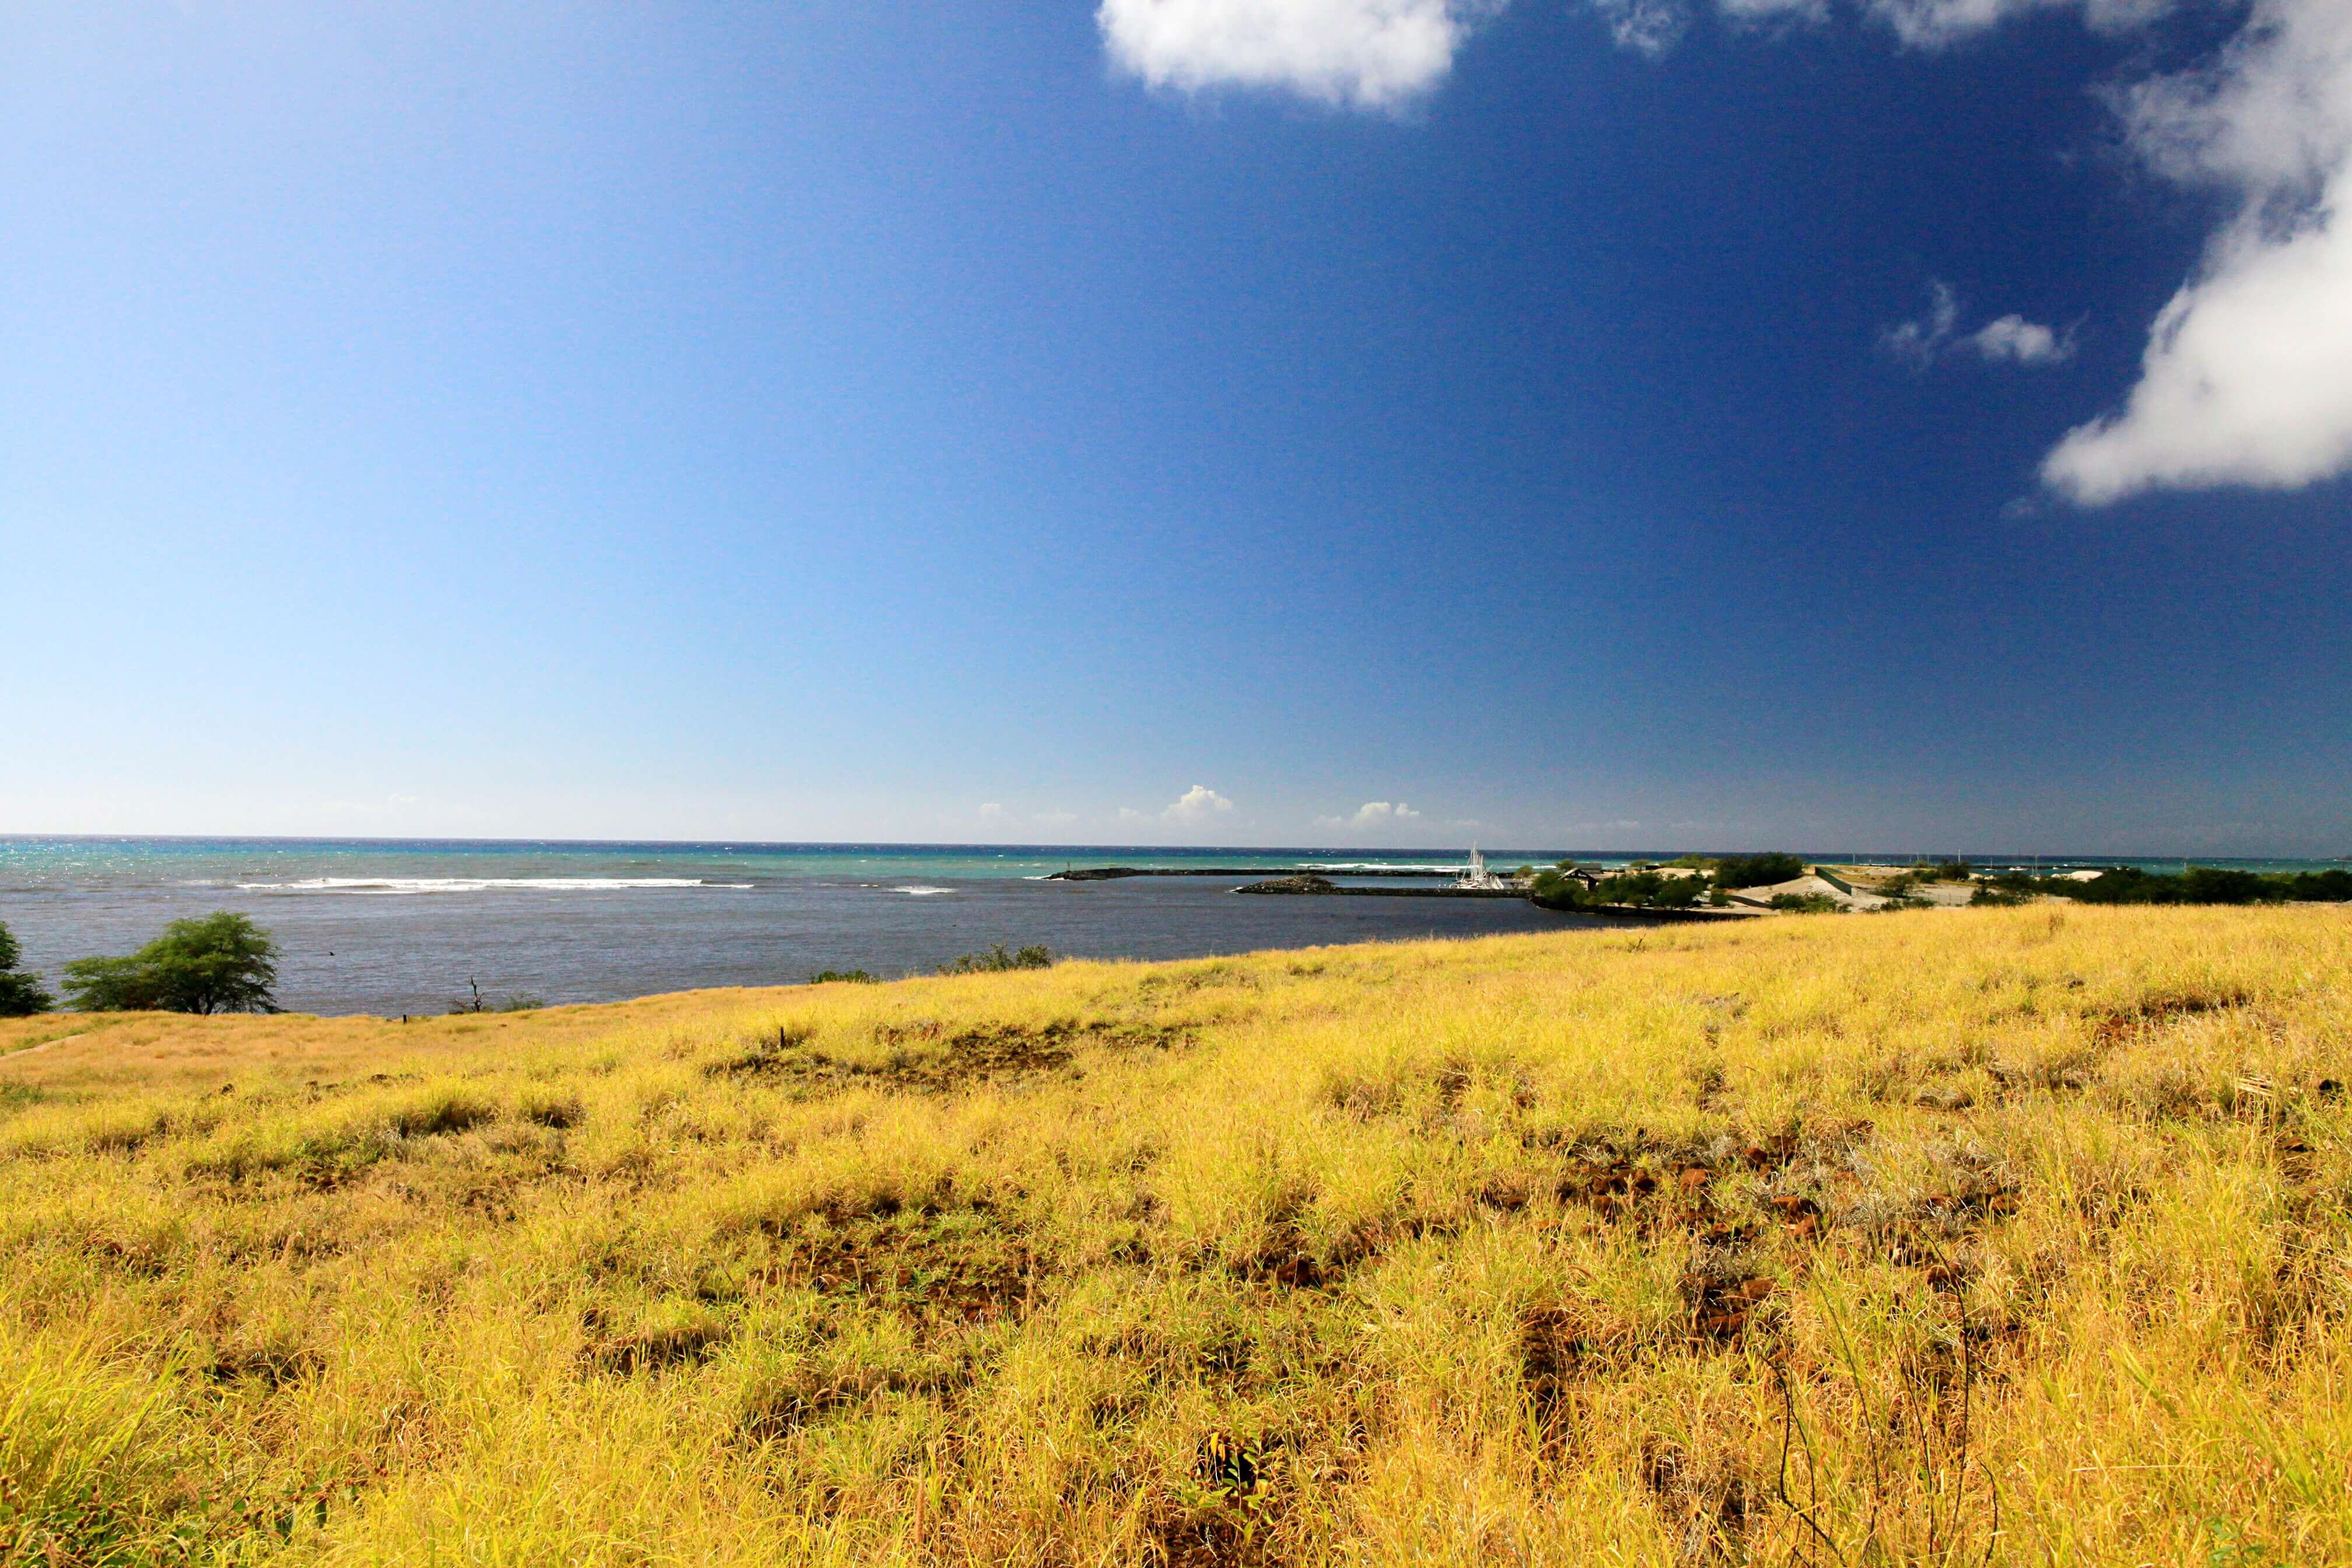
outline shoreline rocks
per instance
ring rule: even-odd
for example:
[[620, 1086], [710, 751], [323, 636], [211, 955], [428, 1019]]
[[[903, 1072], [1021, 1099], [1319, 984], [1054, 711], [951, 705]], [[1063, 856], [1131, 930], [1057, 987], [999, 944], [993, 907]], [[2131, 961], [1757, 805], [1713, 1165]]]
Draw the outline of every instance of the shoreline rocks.
[[1244, 886], [1234, 890], [1241, 893], [1283, 895], [1330, 895], [1339, 890], [1330, 879], [1317, 874], [1303, 872]]

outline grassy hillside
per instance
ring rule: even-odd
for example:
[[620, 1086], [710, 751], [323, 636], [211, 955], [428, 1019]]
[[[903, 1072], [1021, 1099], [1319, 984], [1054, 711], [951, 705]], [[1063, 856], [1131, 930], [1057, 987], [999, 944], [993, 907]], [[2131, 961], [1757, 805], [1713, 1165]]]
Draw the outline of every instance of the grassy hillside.
[[694, 995], [487, 1019], [32, 1019], [0, 1031], [0, 1558], [61, 1563], [1802, 1563], [2212, 1564], [2352, 1561], [2352, 921], [2344, 910], [2021, 909], [1340, 949], [1223, 961]]

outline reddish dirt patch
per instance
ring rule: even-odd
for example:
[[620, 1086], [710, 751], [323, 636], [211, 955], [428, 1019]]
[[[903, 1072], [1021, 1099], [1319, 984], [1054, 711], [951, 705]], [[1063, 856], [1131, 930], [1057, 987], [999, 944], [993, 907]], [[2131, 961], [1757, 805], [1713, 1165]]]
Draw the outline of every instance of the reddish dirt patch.
[[1529, 1311], [1522, 1320], [1520, 1335], [1521, 1384], [1541, 1427], [1549, 1432], [1560, 1418], [1569, 1391], [1591, 1348], [1570, 1313], [1556, 1307]]
[[2248, 993], [2235, 991], [2213, 993], [2190, 993], [2160, 994], [2146, 998], [2136, 1005], [2090, 1019], [2095, 1042], [2105, 1047], [2141, 1029], [2182, 1018], [2246, 1006], [2253, 1000]]
[[986, 1206], [943, 1211], [912, 1210], [853, 1216], [803, 1237], [788, 1272], [827, 1296], [855, 1296], [929, 1326], [992, 1322], [1024, 1311], [1047, 1268], [1023, 1235], [1004, 1224]]
[[1167, 1049], [1192, 1043], [1192, 1034], [1183, 1028], [1057, 1021], [1042, 1026], [991, 1025], [949, 1033], [934, 1023], [877, 1027], [874, 1039], [890, 1053], [879, 1061], [844, 1058], [807, 1046], [808, 1035], [788, 1031], [705, 1068], [711, 1076], [750, 1076], [786, 1081], [818, 1094], [857, 1085], [927, 1093], [954, 1092], [979, 1083], [1016, 1080], [1072, 1072], [1077, 1047], [1092, 1046], [1118, 1050]]
[[715, 1319], [687, 1324], [628, 1333], [614, 1332], [602, 1310], [591, 1308], [582, 1321], [592, 1338], [582, 1352], [586, 1362], [597, 1370], [626, 1376], [641, 1371], [655, 1372], [709, 1360], [731, 1336], [732, 1328]]
[[1777, 1289], [1776, 1281], [1761, 1276], [1737, 1277], [1696, 1273], [1685, 1276], [1681, 1287], [1690, 1312], [1691, 1336], [1696, 1341], [1719, 1342], [1735, 1339], [1746, 1333], [1756, 1313]]

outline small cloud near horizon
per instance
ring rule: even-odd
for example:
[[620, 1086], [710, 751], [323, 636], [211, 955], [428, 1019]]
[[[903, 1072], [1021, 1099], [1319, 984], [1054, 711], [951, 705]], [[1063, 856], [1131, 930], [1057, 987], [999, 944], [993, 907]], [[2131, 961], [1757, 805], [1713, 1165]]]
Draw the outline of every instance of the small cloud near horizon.
[[1319, 816], [1314, 819], [1315, 826], [1324, 827], [1374, 827], [1419, 819], [1423, 814], [1402, 802], [1377, 801], [1365, 803], [1351, 816]]
[[[1208, 786], [1196, 784], [1160, 814], [1162, 820], [1190, 824], [1203, 822], [1217, 815], [1232, 812], [1234, 802]], [[1129, 814], [1122, 812], [1122, 820]]]

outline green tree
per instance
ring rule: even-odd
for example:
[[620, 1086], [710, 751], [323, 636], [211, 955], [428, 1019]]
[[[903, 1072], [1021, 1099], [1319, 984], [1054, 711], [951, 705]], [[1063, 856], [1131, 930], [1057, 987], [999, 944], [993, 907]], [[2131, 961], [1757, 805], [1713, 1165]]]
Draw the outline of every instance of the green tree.
[[1732, 889], [1771, 885], [1793, 879], [1805, 874], [1805, 864], [1796, 856], [1782, 851], [1753, 855], [1727, 857], [1719, 862], [1716, 875], [1717, 886]]
[[54, 1000], [41, 984], [37, 975], [16, 969], [21, 955], [19, 945], [4, 923], [0, 925], [0, 1017], [23, 1016], [47, 1011], [54, 1005]]
[[948, 975], [1049, 968], [1053, 961], [1049, 951], [1045, 945], [1028, 945], [1011, 952], [1001, 942], [985, 952], [964, 954], [940, 967], [939, 973]]
[[163, 935], [130, 956], [89, 958], [67, 964], [65, 987], [72, 1005], [81, 1011], [171, 1011], [204, 1015], [229, 1012], [274, 1012], [278, 948], [269, 935], [244, 914], [223, 910], [205, 917], [171, 921]]

